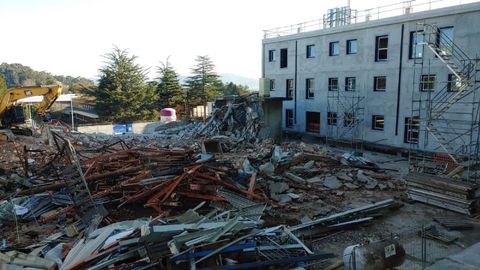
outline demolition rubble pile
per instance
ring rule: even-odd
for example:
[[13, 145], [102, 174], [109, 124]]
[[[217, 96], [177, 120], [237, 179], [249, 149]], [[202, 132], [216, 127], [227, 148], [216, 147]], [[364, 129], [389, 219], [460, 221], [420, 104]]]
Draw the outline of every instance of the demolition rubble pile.
[[[197, 152], [189, 148], [162, 148], [118, 142], [79, 139], [71, 135], [52, 132], [52, 147], [40, 144], [21, 147], [20, 141], [6, 145], [16, 151], [14, 156], [10, 152], [9, 164], [0, 173], [0, 223], [4, 245], [0, 250], [0, 261], [13, 267], [32, 267], [42, 269], [101, 269], [109, 267], [145, 269], [154, 266], [160, 266], [180, 269], [216, 267], [222, 265], [230, 269], [243, 269], [275, 265], [290, 266], [311, 261], [320, 261], [330, 258], [332, 254], [315, 254], [310, 243], [299, 239], [304, 236], [319, 237], [328, 233], [368, 222], [400, 206], [395, 200], [378, 198], [378, 202], [347, 210], [341, 204], [347, 194], [373, 190], [391, 192], [403, 189], [403, 182], [392, 178], [376, 165], [354, 155], [338, 155], [315, 146], [296, 143], [275, 145], [267, 139], [255, 144], [257, 149], [230, 148], [224, 153]], [[197, 131], [198, 136], [225, 136], [239, 143], [254, 143], [260, 126], [249, 106], [226, 106]], [[305, 203], [312, 203], [313, 208], [301, 207]], [[246, 125], [237, 126], [244, 118]], [[337, 206], [322, 208], [328, 204]]]
[[456, 180], [452, 180], [446, 177], [429, 175], [427, 174], [415, 172], [411, 172], [405, 177], [408, 186], [407, 193], [411, 199], [447, 209], [464, 214], [471, 215], [477, 213], [480, 208], [480, 190], [477, 183], [465, 182]]
[[248, 144], [253, 147], [253, 143], [259, 142], [259, 133], [263, 128], [267, 133], [269, 129], [265, 127], [261, 119], [263, 112], [261, 103], [256, 95], [251, 95], [240, 97], [236, 100], [212, 111], [211, 116], [203, 122], [194, 120], [170, 123], [157, 127], [155, 137], [172, 141], [176, 146], [180, 145], [184, 145], [194, 139], [218, 139], [229, 144], [242, 145]]

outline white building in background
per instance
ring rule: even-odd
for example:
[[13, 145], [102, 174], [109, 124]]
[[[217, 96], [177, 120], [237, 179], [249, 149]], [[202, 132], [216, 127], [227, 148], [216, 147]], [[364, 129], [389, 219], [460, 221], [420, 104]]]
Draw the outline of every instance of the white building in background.
[[463, 151], [478, 139], [478, 103], [480, 41], [480, 2], [434, 9], [414, 0], [410, 4], [391, 7], [370, 11], [357, 11], [346, 8], [332, 9], [320, 20], [265, 31], [265, 36], [262, 42], [262, 66], [261, 93], [272, 98], [284, 98], [282, 112], [282, 125], [284, 131], [307, 133], [333, 139], [354, 140], [396, 147], [407, 148], [412, 145], [425, 145], [426, 149], [440, 152]]

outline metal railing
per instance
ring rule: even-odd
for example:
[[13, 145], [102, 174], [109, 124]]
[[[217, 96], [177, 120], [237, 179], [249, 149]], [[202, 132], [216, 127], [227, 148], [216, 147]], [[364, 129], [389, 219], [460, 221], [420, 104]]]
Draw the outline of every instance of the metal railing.
[[343, 24], [335, 27], [332, 23], [332, 19], [327, 14], [321, 18], [314, 20], [307, 21], [296, 24], [264, 30], [264, 37], [265, 39], [289, 35], [325, 29], [347, 25], [360, 23], [392, 17], [398, 16], [450, 6], [461, 4], [463, 2], [459, 0], [407, 0], [392, 4], [361, 10], [349, 9], [348, 13], [344, 18]]

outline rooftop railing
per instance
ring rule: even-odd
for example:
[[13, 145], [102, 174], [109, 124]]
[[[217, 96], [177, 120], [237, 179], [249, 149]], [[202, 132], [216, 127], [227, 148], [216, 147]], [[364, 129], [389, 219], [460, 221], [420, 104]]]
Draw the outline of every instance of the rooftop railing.
[[320, 19], [308, 21], [292, 25], [274, 28], [268, 30], [264, 30], [264, 37], [265, 39], [289, 35], [312, 31], [332, 28], [365, 22], [403, 15], [424, 11], [462, 4], [462, 0], [408, 0], [393, 4], [362, 10], [351, 9], [348, 7], [329, 9], [327, 14], [326, 14]]

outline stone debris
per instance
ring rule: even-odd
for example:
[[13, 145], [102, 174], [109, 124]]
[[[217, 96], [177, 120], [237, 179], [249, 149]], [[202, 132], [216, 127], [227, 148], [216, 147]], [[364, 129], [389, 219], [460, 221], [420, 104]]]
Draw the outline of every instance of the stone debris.
[[336, 176], [326, 176], [324, 181], [323, 184], [326, 187], [330, 189], [338, 189], [343, 186], [342, 182], [339, 181]]
[[[261, 122], [261, 108], [256, 100], [248, 97], [218, 109], [204, 122], [197, 120], [171, 123], [161, 126], [150, 136], [128, 136], [114, 137], [73, 134], [60, 130], [51, 130], [53, 144], [43, 143], [38, 138], [18, 137], [15, 142], [5, 142], [0, 151], [0, 225], [4, 232], [1, 236], [10, 250], [0, 251], [0, 261], [12, 263], [17, 267], [33, 267], [43, 269], [94, 269], [109, 268], [140, 269], [159, 266], [188, 267], [193, 260], [197, 267], [216, 267], [219, 258], [242, 264], [255, 263], [249, 257], [243, 258], [238, 255], [254, 247], [270, 249], [278, 243], [293, 249], [291, 254], [300, 261], [321, 260], [320, 255], [312, 253], [308, 246], [297, 238], [306, 233], [300, 219], [313, 226], [316, 235], [320, 236], [332, 231], [341, 230], [374, 218], [370, 216], [354, 216], [322, 221], [324, 216], [342, 211], [347, 206], [343, 202], [367, 192], [376, 191], [402, 190], [403, 184], [389, 176], [369, 161], [329, 151], [317, 145], [294, 142], [278, 144], [259, 135], [264, 128]], [[272, 258], [260, 256], [260, 262], [271, 262]], [[389, 202], [382, 206], [393, 207], [393, 203]], [[21, 238], [17, 239], [16, 227]]]

